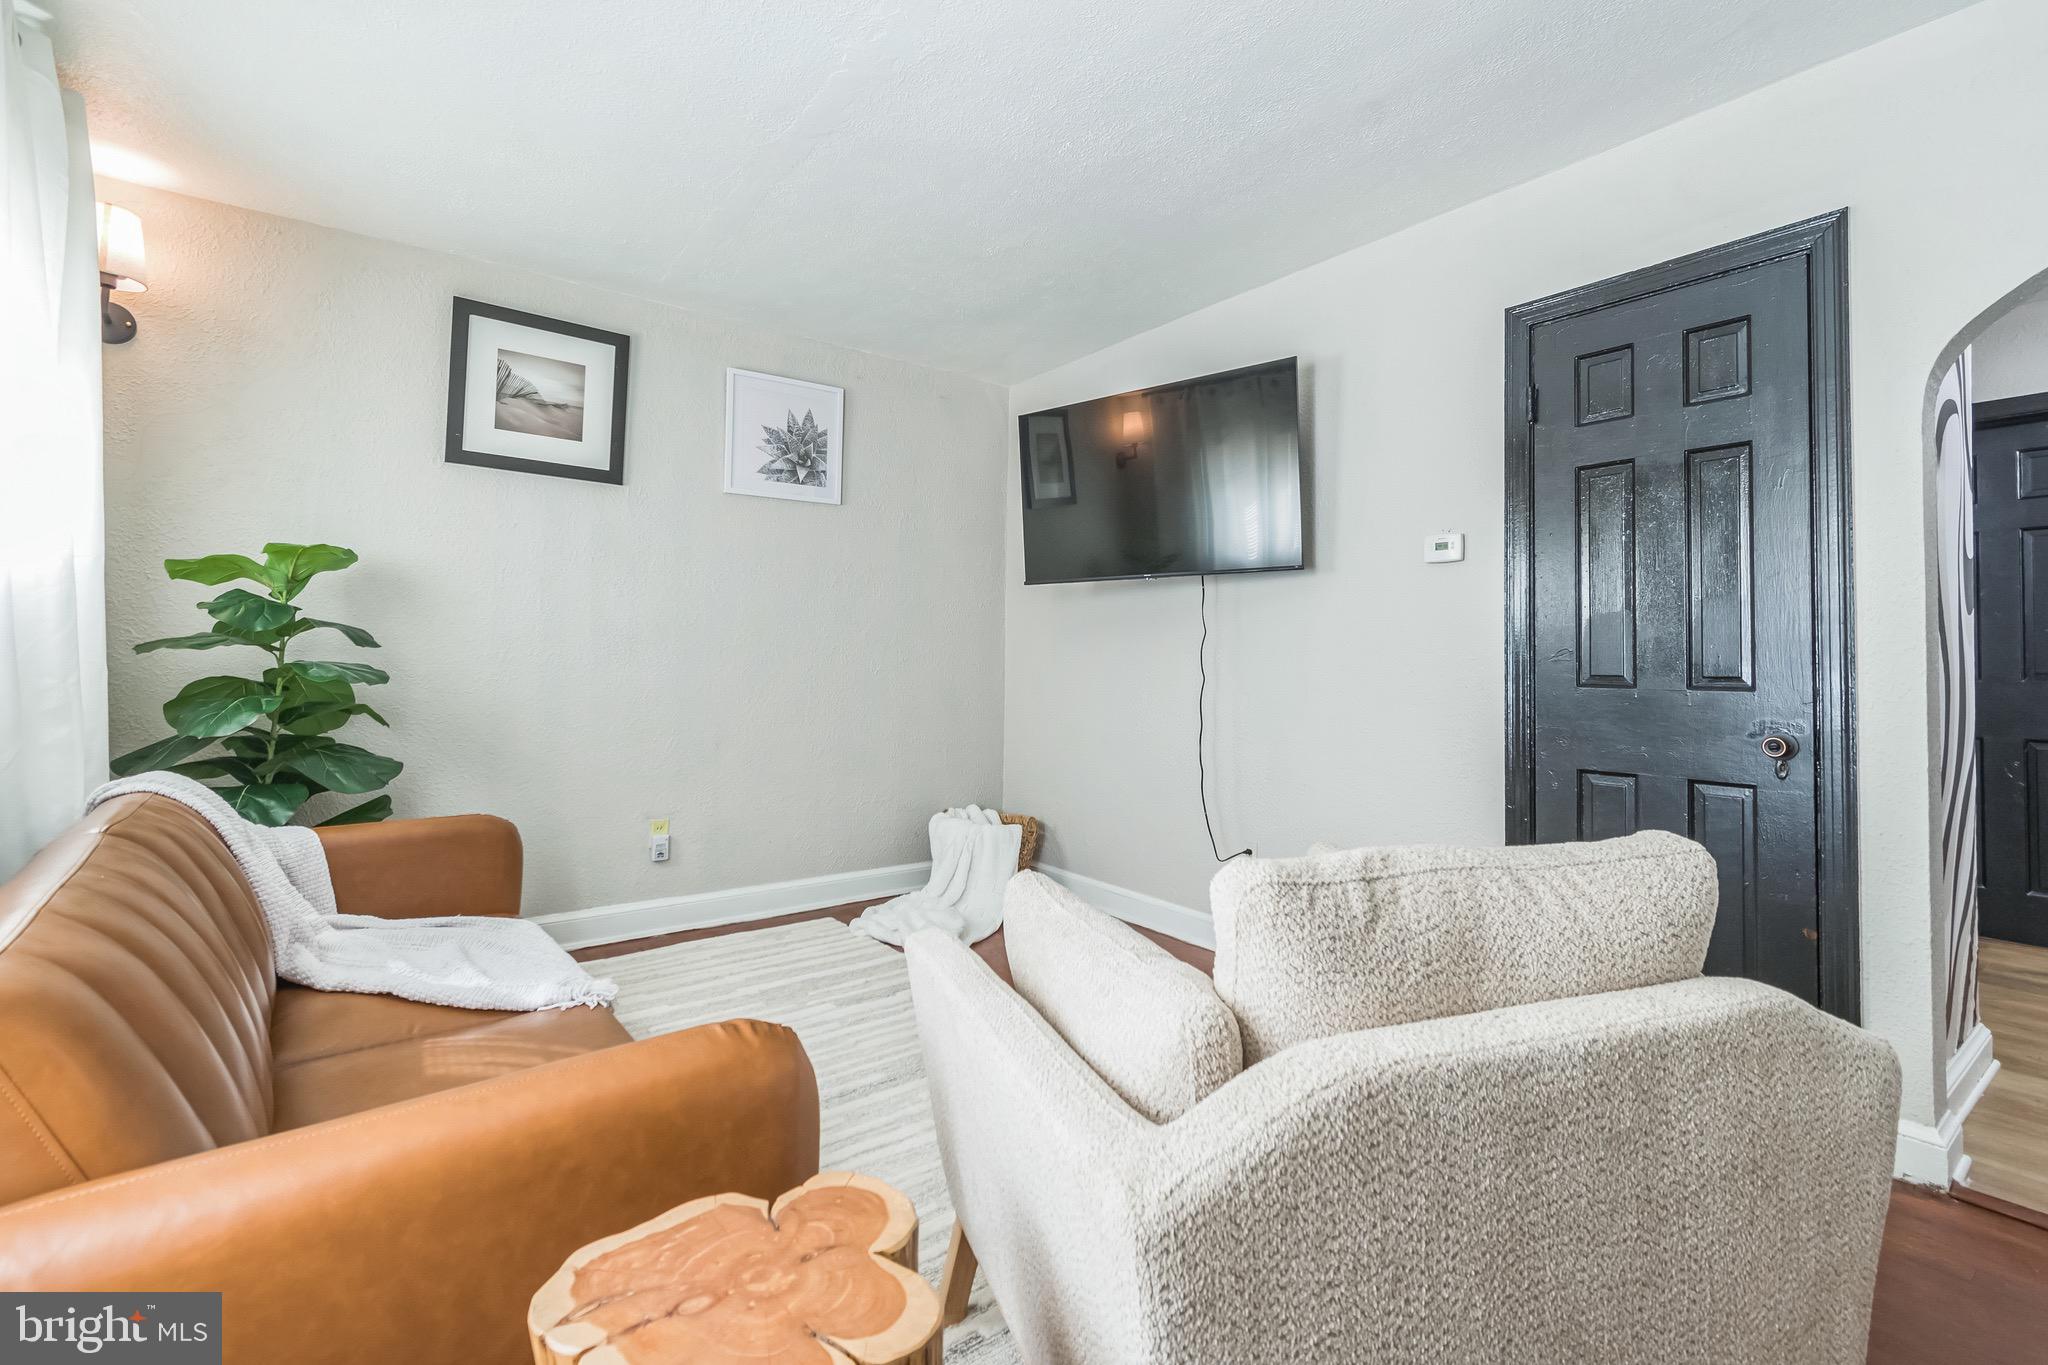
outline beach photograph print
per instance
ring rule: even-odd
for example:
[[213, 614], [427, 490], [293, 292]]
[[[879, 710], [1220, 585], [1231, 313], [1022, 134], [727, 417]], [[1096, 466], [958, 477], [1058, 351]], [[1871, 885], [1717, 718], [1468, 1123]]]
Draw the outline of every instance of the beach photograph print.
[[625, 334], [456, 297], [451, 332], [447, 462], [613, 484], [623, 484], [630, 340]]
[[583, 439], [585, 366], [573, 362], [540, 357], [501, 347], [497, 353], [494, 425], [500, 431], [521, 432], [575, 441]]
[[839, 505], [845, 452], [843, 433], [844, 390], [834, 386], [747, 370], [727, 369], [725, 492]]

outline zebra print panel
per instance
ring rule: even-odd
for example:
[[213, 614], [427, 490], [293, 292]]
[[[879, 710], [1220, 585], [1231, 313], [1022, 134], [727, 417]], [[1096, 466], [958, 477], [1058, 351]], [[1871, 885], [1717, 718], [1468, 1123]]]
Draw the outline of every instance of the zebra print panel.
[[1949, 1056], [1953, 1056], [1978, 1022], [1979, 754], [1975, 708], [1978, 653], [1970, 351], [1966, 348], [1942, 380], [1937, 393], [1936, 446], [1936, 552], [1941, 733], [1940, 774], [1941, 890], [1945, 899], [1948, 961], [1945, 1011]]

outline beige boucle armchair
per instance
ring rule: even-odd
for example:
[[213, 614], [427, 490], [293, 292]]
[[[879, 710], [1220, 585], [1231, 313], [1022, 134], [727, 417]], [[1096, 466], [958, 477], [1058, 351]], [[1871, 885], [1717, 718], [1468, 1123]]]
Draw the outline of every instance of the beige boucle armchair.
[[1036, 874], [1019, 874], [1006, 905], [1015, 992], [970, 951], [936, 933], [913, 937], [908, 958], [945, 1167], [957, 1213], [1027, 1365], [1294, 1362], [1861, 1362], [1896, 1133], [1897, 1064], [1885, 1044], [1768, 986], [1698, 976], [1714, 911], [1713, 863], [1698, 846], [1665, 834], [1513, 851], [1381, 850], [1235, 864], [1217, 879], [1217, 986]]

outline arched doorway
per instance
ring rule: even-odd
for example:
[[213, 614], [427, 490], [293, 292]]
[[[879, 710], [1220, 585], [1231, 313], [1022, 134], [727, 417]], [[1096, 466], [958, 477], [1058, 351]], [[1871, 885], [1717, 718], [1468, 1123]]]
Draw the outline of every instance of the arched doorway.
[[1931, 382], [1930, 411], [1934, 478], [1940, 786], [1936, 814], [1947, 954], [1943, 1002], [1951, 1109], [1965, 1116], [1959, 1192], [2048, 1213], [2048, 272], [2013, 289], [1949, 344]]

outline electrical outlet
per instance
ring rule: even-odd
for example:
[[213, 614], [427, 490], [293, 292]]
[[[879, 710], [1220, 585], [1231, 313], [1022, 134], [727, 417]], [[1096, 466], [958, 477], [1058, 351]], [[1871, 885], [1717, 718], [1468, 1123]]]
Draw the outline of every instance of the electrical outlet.
[[666, 817], [649, 820], [649, 850], [650, 862], [661, 863], [669, 861], [671, 848], [670, 839], [670, 821]]

